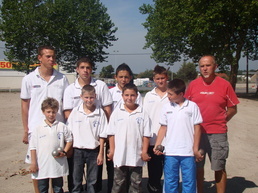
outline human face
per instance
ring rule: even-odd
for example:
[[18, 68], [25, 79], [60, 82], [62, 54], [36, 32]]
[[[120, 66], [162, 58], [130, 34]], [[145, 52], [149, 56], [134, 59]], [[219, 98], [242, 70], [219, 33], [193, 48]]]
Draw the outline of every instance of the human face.
[[50, 124], [54, 123], [54, 122], [56, 119], [56, 115], [58, 110], [57, 109], [47, 108], [43, 111], [43, 113], [45, 116], [47, 123], [52, 123]]
[[208, 79], [212, 78], [211, 79], [215, 77], [215, 71], [217, 67], [217, 66], [213, 58], [209, 56], [204, 56], [206, 57], [202, 57], [199, 62], [199, 67], [201, 74], [202, 75], [204, 79]]
[[86, 92], [88, 91], [84, 92], [81, 96], [81, 98], [83, 101], [84, 106], [88, 108], [89, 109], [91, 109], [95, 104], [96, 96], [95, 92]]
[[56, 58], [54, 50], [47, 49], [43, 49], [41, 52], [41, 55], [38, 55], [38, 59], [40, 62], [42, 67], [44, 67], [48, 69], [52, 69], [56, 61]]
[[123, 101], [124, 99], [125, 106], [131, 109], [135, 108], [136, 104], [136, 102], [135, 104], [138, 94], [132, 89], [128, 89], [124, 90], [124, 91], [122, 95]]
[[156, 83], [157, 87], [163, 89], [161, 88], [166, 88], [167, 86], [167, 82], [168, 78], [166, 74], [156, 74], [153, 78], [154, 82]]
[[130, 76], [129, 72], [125, 70], [120, 70], [122, 71], [119, 71], [115, 77], [116, 81], [117, 81], [118, 87], [121, 91], [122, 89], [125, 85], [125, 84], [129, 83], [132, 78], [132, 76]]
[[78, 72], [79, 78], [80, 78], [84, 80], [86, 79], [90, 79], [91, 77], [92, 70], [92, 66], [88, 63], [83, 62], [81, 63], [80, 64], [76, 69], [77, 74]]
[[179, 104], [183, 102], [184, 100], [183, 94], [182, 92], [178, 94], [176, 94], [173, 90], [169, 89], [167, 91], [167, 95], [170, 102], [173, 102]]

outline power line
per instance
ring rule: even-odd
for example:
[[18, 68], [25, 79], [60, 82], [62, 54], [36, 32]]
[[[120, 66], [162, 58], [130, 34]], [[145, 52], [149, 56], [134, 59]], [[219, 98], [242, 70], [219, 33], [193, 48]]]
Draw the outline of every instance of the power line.
[[110, 55], [150, 55], [153, 53], [120, 53], [122, 54], [118, 53], [116, 54], [107, 54]]

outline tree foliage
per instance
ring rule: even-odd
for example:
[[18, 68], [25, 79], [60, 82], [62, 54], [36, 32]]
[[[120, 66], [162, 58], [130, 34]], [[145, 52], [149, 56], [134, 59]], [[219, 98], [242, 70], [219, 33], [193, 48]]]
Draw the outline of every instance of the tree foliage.
[[186, 82], [193, 80], [197, 77], [198, 74], [196, 70], [196, 65], [194, 63], [188, 62], [189, 63], [184, 62], [181, 67], [178, 71], [176, 75], [176, 77], [181, 79], [185, 81]]
[[112, 65], [108, 65], [108, 66], [102, 68], [102, 70], [100, 72], [99, 77], [102, 78], [113, 78], [114, 76], [114, 69]]
[[150, 78], [148, 79], [153, 80], [153, 70], [145, 70], [145, 71], [138, 74], [137, 77], [138, 78]]
[[36, 63], [37, 49], [40, 45], [51, 45], [55, 47], [57, 51], [58, 64], [62, 66], [66, 71], [71, 72], [75, 70], [75, 63], [80, 57], [87, 56], [96, 62], [101, 62], [105, 61], [107, 53], [103, 50], [112, 45], [111, 41], [116, 41], [114, 34], [117, 30], [107, 14], [107, 10], [99, 0], [49, 0], [3, 0], [1, 9], [0, 32], [0, 39], [6, 42], [6, 49], [5, 54], [10, 62], [18, 62], [26, 65], [16, 65], [16, 70], [30, 72], [29, 65]]
[[208, 54], [216, 55], [220, 70], [230, 67], [230, 82], [235, 88], [237, 71], [239, 66], [238, 62], [242, 54], [248, 54], [249, 59], [257, 59], [258, 53], [258, 0], [214, 0], [210, 1], [204, 0], [182, 0], [178, 1], [174, 0], [167, 1], [161, 0], [154, 0], [154, 6], [144, 4], [140, 8], [140, 12], [148, 15], [146, 21], [143, 25], [148, 31], [146, 38], [147, 43], [144, 47], [150, 47], [154, 52], [152, 56], [157, 62], [166, 62], [172, 64], [177, 61], [181, 61], [181, 56], [192, 59], [195, 63], [200, 56]]

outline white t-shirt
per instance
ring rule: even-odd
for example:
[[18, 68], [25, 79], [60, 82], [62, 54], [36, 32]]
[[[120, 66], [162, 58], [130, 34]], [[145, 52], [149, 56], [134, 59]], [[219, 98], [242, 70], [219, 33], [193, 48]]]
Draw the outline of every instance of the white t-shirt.
[[[122, 98], [122, 91], [118, 88], [118, 84], [116, 84], [116, 86], [110, 89], [109, 90], [112, 96], [113, 103], [112, 107], [112, 111], [113, 110], [119, 106], [124, 102]], [[140, 93], [138, 91], [138, 95], [136, 101], [137, 104], [142, 105], [142, 97]]]
[[122, 106], [116, 108], [111, 115], [109, 122], [107, 134], [110, 135], [114, 135], [115, 141], [115, 148], [113, 160], [114, 162], [114, 167], [127, 166], [143, 166], [145, 162], [141, 159], [141, 155], [143, 146], [143, 137], [151, 137], [151, 133], [150, 122], [149, 118], [146, 112], [145, 113], [140, 105], [137, 109], [130, 113], [124, 109], [124, 105], [120, 105]]
[[100, 144], [99, 142], [99, 138], [105, 138], [107, 137], [106, 133], [107, 121], [106, 115], [102, 109], [97, 107], [93, 113], [87, 114], [85, 113], [83, 108], [83, 104], [81, 104], [73, 109], [67, 121], [68, 128], [70, 129], [73, 135], [73, 147], [83, 149], [93, 149], [97, 148]]
[[63, 74], [59, 72], [54, 69], [53, 74], [48, 82], [40, 76], [39, 71], [38, 72], [39, 67], [33, 71], [29, 74], [24, 77], [22, 81], [21, 91], [20, 96], [21, 99], [30, 99], [29, 113], [28, 120], [29, 133], [33, 131], [35, 127], [37, 127], [40, 122], [45, 119], [45, 117], [42, 112], [41, 109], [41, 105], [43, 101], [44, 100], [48, 97], [52, 97], [56, 99], [59, 103], [59, 109], [56, 118], [59, 121], [63, 122], [64, 120], [62, 105], [63, 96], [65, 88], [69, 85], [67, 78]]
[[[82, 101], [80, 97], [82, 88], [79, 83], [77, 78], [74, 83], [70, 84], [66, 89], [64, 93], [64, 100], [63, 109], [66, 110], [70, 110], [77, 106], [79, 106], [82, 102]], [[94, 86], [96, 92], [97, 104], [103, 107], [107, 106], [112, 104], [112, 98], [110, 94], [109, 90], [106, 84], [102, 81], [91, 78], [91, 82], [90, 85]]]
[[154, 89], [146, 93], [145, 97], [144, 98], [143, 106], [144, 110], [148, 113], [149, 116], [151, 121], [152, 133], [153, 137], [150, 140], [150, 145], [154, 146], [156, 141], [157, 135], [160, 128], [160, 126], [159, 122], [161, 110], [164, 104], [168, 103], [169, 101], [167, 96], [167, 92], [162, 98], [156, 93], [155, 89], [157, 88], [154, 88]]
[[72, 142], [72, 136], [70, 131], [68, 131], [67, 126], [61, 122], [55, 121], [51, 128], [44, 120], [41, 125], [36, 128], [32, 133], [32, 134], [29, 146], [30, 150], [36, 150], [38, 166], [39, 169], [37, 173], [33, 173], [32, 176], [33, 179], [56, 178], [68, 175], [69, 171], [68, 166], [67, 159], [66, 157], [54, 158], [52, 155], [52, 151], [59, 147], [64, 148], [64, 142]]
[[169, 102], [163, 106], [160, 118], [160, 125], [166, 125], [167, 129], [165, 141], [165, 155], [176, 156], [194, 156], [193, 150], [194, 138], [194, 125], [202, 123], [202, 117], [200, 113], [199, 107], [193, 102], [186, 99], [182, 105], [182, 106], [177, 105], [179, 104]]

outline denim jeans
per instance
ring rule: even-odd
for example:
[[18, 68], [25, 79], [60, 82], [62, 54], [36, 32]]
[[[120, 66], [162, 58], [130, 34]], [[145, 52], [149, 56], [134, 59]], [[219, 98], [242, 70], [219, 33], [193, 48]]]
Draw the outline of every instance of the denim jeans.
[[95, 192], [96, 187], [95, 186], [97, 179], [98, 168], [97, 161], [97, 157], [99, 152], [99, 148], [93, 149], [95, 150], [89, 149], [82, 149], [74, 148], [74, 156], [73, 179], [74, 187], [72, 193], [81, 193], [82, 187], [83, 176], [84, 166], [86, 163], [87, 167], [87, 173], [86, 171], [87, 177], [87, 193], [95, 193], [96, 191]]
[[[63, 193], [63, 188], [62, 190], [63, 184], [63, 177], [58, 177], [60, 178], [51, 178], [52, 180], [52, 186], [55, 193]], [[48, 193], [49, 185], [49, 178], [45, 178], [47, 179], [42, 179], [38, 180], [38, 186], [40, 193]]]

